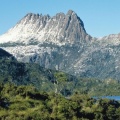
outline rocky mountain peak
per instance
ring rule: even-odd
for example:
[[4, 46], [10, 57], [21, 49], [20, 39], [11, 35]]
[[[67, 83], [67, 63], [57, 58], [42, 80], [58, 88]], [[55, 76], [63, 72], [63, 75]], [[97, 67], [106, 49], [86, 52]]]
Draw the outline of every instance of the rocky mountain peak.
[[[66, 29], [64, 30], [70, 29], [66, 32], [70, 33], [69, 32], [75, 36], [73, 37], [79, 40], [77, 42], [81, 40], [85, 41], [86, 39], [87, 41], [93, 38], [89, 35], [87, 33], [84, 27], [84, 24], [80, 17], [72, 10], [69, 10], [66, 15], [63, 13], [64, 21], [64, 27], [62, 27]], [[75, 28], [74, 30], [72, 29]]]
[[48, 15], [44, 15], [44, 16], [41, 14], [27, 13], [29, 14], [25, 15], [26, 16], [22, 18], [18, 23], [19, 24], [25, 24], [29, 23], [33, 24], [37, 24], [37, 22], [44, 21], [46, 21], [50, 19], [50, 16]]
[[70, 16], [73, 14], [77, 14], [72, 10], [68, 10], [67, 15], [71, 15]]
[[60, 13], [56, 14], [55, 16], [51, 17], [48, 15], [37, 14], [29, 13], [22, 19], [12, 28], [6, 33], [4, 35], [0, 36], [0, 43], [11, 42], [18, 42], [28, 44], [32, 41], [32, 42], [37, 41], [37, 43], [49, 42], [52, 43], [59, 45], [68, 44], [75, 44], [80, 42], [87, 41], [92, 38], [91, 37], [91, 36], [86, 33], [83, 22], [82, 21], [77, 15], [74, 11], [70, 10], [66, 13], [68, 14]]
[[69, 10], [66, 15], [66, 17], [68, 17], [70, 19], [75, 19], [73, 20], [80, 22], [78, 23], [82, 23], [81, 26], [82, 27], [85, 29], [84, 27], [84, 23], [83, 22], [80, 18], [81, 17], [77, 17], [79, 16], [74, 12], [75, 11]]

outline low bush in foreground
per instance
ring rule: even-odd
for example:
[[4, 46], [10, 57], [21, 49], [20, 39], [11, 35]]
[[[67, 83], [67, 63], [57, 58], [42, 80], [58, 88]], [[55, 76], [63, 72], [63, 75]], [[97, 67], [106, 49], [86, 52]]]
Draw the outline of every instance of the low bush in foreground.
[[77, 94], [77, 93], [70, 97], [66, 98], [58, 94], [41, 92], [37, 90], [32, 86], [17, 86], [10, 84], [1, 84], [0, 87], [0, 120], [119, 120], [120, 118], [120, 103], [116, 101], [113, 100], [103, 99], [96, 100], [87, 96], [86, 94]]

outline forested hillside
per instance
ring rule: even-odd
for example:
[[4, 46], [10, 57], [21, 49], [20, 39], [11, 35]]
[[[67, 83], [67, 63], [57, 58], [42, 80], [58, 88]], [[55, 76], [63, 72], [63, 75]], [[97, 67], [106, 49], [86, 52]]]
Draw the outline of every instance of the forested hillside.
[[0, 82], [3, 83], [12, 83], [16, 85], [32, 85], [37, 89], [43, 91], [50, 92], [59, 93], [65, 96], [69, 96], [76, 92], [81, 93], [89, 94], [91, 96], [95, 96], [114, 95], [120, 95], [119, 91], [120, 89], [120, 85], [119, 81], [111, 79], [102, 80], [86, 78], [82, 78], [77, 76], [73, 76], [60, 71], [58, 71], [47, 69], [44, 68], [39, 66], [38, 64], [28, 63], [23, 63], [19, 62], [12, 56], [2, 56], [0, 59]]
[[77, 93], [68, 98], [66, 98], [60, 95], [59, 94], [42, 92], [37, 90], [32, 86], [16, 86], [12, 84], [0, 84], [0, 119], [3, 120], [94, 120], [119, 120], [120, 118], [120, 103], [118, 102], [113, 100], [103, 99], [96, 100], [87, 96], [86, 94], [77, 94]]

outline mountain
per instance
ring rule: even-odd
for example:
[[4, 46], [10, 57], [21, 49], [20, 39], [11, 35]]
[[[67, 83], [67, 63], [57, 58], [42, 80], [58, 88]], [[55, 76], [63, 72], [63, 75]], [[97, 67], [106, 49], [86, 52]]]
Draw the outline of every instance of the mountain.
[[[39, 90], [49, 92], [56, 92], [57, 89], [58, 93], [62, 93], [63, 95], [72, 94], [74, 89], [77, 82], [77, 78], [71, 75], [64, 73], [60, 71], [58, 71], [42, 68], [44, 67], [40, 67], [38, 64], [32, 63], [34, 64], [18, 62], [16, 59], [9, 59], [14, 57], [12, 56], [7, 56], [10, 55], [9, 53], [1, 49], [0, 50], [0, 56], [2, 51], [4, 55], [0, 57], [0, 83], [11, 83], [19, 86], [20, 85], [31, 85], [38, 89]], [[63, 94], [64, 89], [65, 90], [68, 92], [65, 94]], [[69, 84], [69, 86], [66, 85]], [[63, 81], [65, 82], [62, 82]], [[57, 86], [59, 87], [56, 87]]]
[[17, 59], [19, 61], [30, 63], [37, 63], [41, 66], [47, 68], [63, 71], [73, 75], [81, 76], [82, 77], [102, 79], [113, 79], [120, 80], [120, 67], [119, 63], [120, 59], [120, 34], [114, 34], [100, 38], [95, 38], [90, 36], [85, 30], [83, 21], [79, 18], [75, 12], [71, 10], [70, 10], [66, 13], [68, 14], [60, 13], [56, 14], [55, 16], [51, 17], [48, 15], [43, 16], [43, 15], [36, 14], [30, 13], [28, 14], [22, 19], [12, 28], [6, 33], [0, 36], [0, 43], [1, 48], [2, 48], [14, 55]]
[[67, 43], [73, 44], [84, 40], [88, 40], [90, 37], [86, 32], [84, 28], [84, 25], [82, 21], [76, 14], [76, 13], [71, 10], [69, 10], [67, 14], [61, 13], [56, 14], [56, 16], [52, 17], [51, 17], [48, 15], [42, 16], [44, 15], [35, 14], [31, 13], [27, 14], [24, 18], [17, 23], [15, 27], [12, 28], [6, 33], [0, 37], [0, 43], [13, 42], [23, 43], [27, 44], [31, 44], [35, 42], [37, 43], [50, 42], [60, 45], [63, 45]]

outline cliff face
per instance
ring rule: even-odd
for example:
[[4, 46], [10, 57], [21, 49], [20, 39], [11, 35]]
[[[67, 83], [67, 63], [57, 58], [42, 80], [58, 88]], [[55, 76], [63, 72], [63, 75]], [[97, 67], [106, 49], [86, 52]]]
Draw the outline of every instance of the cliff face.
[[89, 77], [103, 79], [109, 78], [118, 79], [119, 81], [120, 75], [120, 67], [119, 63], [120, 59], [120, 46], [120, 34], [113, 35], [106, 36], [102, 38], [93, 38], [89, 35], [87, 33], [84, 27], [82, 20], [78, 17], [76, 13], [70, 10], [67, 14], [61, 13], [56, 14], [56, 16], [51, 17], [48, 15], [45, 16], [31, 13], [27, 14], [24, 18], [17, 23], [15, 27], [11, 28], [8, 32], [1, 36], [0, 37], [0, 44], [2, 48], [8, 51], [16, 57], [19, 61], [28, 62], [32, 62], [39, 63], [39, 65], [44, 67], [47, 68], [55, 69], [64, 71], [71, 74], [83, 76], [81, 77]]

